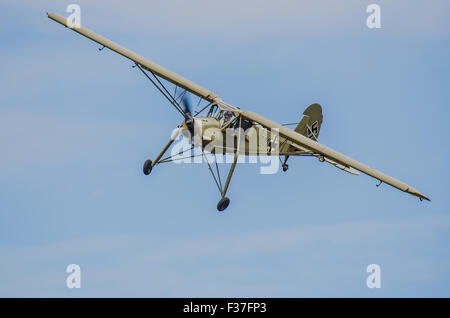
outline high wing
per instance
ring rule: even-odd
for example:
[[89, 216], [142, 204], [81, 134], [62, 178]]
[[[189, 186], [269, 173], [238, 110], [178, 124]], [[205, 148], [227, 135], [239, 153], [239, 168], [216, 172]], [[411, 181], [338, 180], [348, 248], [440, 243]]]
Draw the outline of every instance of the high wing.
[[66, 18], [56, 13], [48, 13], [48, 17], [53, 20], [94, 41], [131, 60], [145, 69], [186, 90], [210, 102], [217, 102], [221, 101], [218, 95], [187, 79], [133, 52], [82, 26], [76, 27], [70, 27]]
[[[251, 121], [255, 122], [268, 129], [278, 129], [280, 136], [289, 140], [298, 150], [307, 152], [317, 156], [324, 161], [326, 161], [345, 171], [356, 174], [355, 169], [375, 178], [405, 192], [429, 201], [430, 199], [414, 188], [405, 183], [372, 168], [338, 152], [281, 125], [250, 111], [242, 111], [238, 108], [234, 107], [223, 102], [218, 95], [195, 83], [131, 51], [88, 29], [81, 26], [77, 27], [70, 27], [66, 18], [56, 13], [48, 13], [49, 18], [98, 43], [105, 47], [131, 60], [144, 69], [190, 92], [195, 95], [212, 103], [216, 103], [223, 108], [233, 112], [237, 116], [241, 116]], [[222, 200], [227, 199], [222, 194]]]
[[299, 150], [306, 151], [319, 156], [322, 160], [333, 164], [342, 169], [352, 173], [353, 169], [360, 171], [370, 176], [388, 184], [398, 189], [423, 199], [430, 201], [430, 199], [411, 186], [390, 176], [383, 173], [342, 154], [296, 132], [251, 111], [241, 111], [240, 114], [249, 120], [257, 123], [268, 129], [278, 129], [280, 137], [283, 137], [291, 141]]

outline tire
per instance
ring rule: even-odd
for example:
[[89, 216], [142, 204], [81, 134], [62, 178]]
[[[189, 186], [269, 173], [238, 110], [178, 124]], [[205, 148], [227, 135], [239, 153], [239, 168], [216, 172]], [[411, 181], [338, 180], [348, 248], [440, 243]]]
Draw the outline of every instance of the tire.
[[217, 206], [217, 210], [221, 212], [225, 210], [228, 206], [230, 202], [229, 198], [225, 197], [223, 198], [218, 202]]
[[143, 166], [143, 172], [145, 175], [149, 175], [151, 173], [152, 169], [152, 161], [150, 160], [146, 160]]

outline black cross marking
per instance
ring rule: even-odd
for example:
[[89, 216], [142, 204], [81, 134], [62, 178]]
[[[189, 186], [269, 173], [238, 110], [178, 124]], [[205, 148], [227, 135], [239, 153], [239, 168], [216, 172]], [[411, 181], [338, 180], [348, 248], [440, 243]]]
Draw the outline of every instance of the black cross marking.
[[316, 140], [318, 135], [319, 129], [318, 125], [318, 121], [315, 121], [310, 128], [307, 124], [307, 132], [308, 138], [312, 138]]

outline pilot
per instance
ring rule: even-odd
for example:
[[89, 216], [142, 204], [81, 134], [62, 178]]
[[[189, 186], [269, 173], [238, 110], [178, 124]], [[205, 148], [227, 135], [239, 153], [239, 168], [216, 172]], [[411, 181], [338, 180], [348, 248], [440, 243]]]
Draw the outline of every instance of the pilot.
[[231, 120], [232, 114], [230, 111], [225, 111], [223, 118], [221, 120], [221, 124], [222, 128], [224, 126]]

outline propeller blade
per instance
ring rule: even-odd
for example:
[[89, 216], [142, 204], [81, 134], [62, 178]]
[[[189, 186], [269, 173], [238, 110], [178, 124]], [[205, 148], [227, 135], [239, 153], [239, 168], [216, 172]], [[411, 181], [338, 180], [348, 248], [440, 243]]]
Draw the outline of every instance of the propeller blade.
[[185, 114], [189, 114], [190, 115], [192, 114], [192, 110], [190, 100], [187, 94], [188, 93], [184, 94], [182, 102], [184, 107], [184, 110]]
[[194, 119], [192, 115], [192, 110], [190, 100], [187, 92], [186, 91], [183, 95], [182, 101], [185, 119], [185, 124], [189, 131], [191, 136], [192, 139], [194, 135]]

